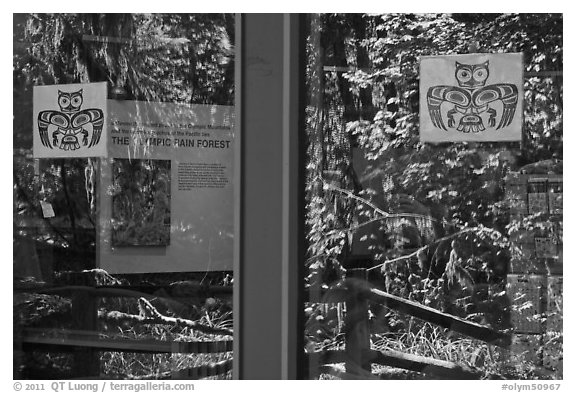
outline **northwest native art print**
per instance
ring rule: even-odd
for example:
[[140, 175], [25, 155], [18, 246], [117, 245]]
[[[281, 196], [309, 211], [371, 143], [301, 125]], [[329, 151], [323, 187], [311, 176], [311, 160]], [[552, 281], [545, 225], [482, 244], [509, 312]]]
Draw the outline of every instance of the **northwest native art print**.
[[[105, 111], [106, 101], [105, 84], [103, 93], [100, 84], [91, 84], [98, 86], [84, 85], [73, 85], [45, 86], [35, 89], [35, 125], [37, 129], [35, 139], [35, 156], [44, 157], [76, 157], [99, 156], [99, 148], [105, 125]], [[94, 94], [101, 96], [99, 100], [94, 100]], [[52, 108], [40, 110], [41, 106]], [[86, 97], [90, 102], [86, 104]], [[97, 92], [92, 91], [96, 88]]]
[[494, 55], [471, 55], [426, 57], [421, 60], [421, 84], [420, 93], [421, 109], [420, 130], [421, 140], [427, 142], [466, 141], [512, 141], [521, 139], [522, 121], [522, 54], [496, 54]]

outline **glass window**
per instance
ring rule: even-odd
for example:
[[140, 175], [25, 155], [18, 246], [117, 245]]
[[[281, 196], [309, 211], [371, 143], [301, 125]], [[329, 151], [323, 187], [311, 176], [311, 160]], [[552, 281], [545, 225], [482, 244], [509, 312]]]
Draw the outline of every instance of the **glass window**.
[[300, 369], [310, 379], [407, 379], [562, 378], [562, 173], [563, 143], [562, 14], [323, 14], [309, 16], [306, 46], [306, 132], [308, 138], [306, 188], [308, 254], [305, 262], [303, 314], [306, 361]]
[[234, 77], [235, 16], [231, 14], [14, 14], [13, 82], [14, 86], [13, 161], [14, 379], [166, 379], [231, 378], [232, 361], [233, 211]]

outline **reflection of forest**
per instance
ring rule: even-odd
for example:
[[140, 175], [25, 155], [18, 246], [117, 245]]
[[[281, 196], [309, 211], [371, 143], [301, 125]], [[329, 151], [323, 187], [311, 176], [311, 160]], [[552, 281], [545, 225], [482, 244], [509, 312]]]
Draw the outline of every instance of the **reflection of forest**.
[[155, 160], [115, 159], [113, 166], [113, 200], [112, 223], [113, 227], [112, 236], [112, 244], [116, 246], [126, 246], [135, 245], [151, 246], [168, 245], [170, 238], [170, 178], [171, 162], [167, 160]]

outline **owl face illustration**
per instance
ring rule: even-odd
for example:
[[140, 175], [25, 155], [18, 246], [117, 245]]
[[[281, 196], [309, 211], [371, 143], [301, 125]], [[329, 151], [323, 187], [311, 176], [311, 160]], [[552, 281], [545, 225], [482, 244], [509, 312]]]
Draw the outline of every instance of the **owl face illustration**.
[[[491, 128], [498, 130], [509, 126], [512, 122], [515, 115], [518, 101], [518, 89], [516, 85], [508, 83], [498, 83], [486, 85], [489, 75], [489, 61], [479, 64], [463, 64], [455, 61], [455, 76], [458, 86], [450, 85], [438, 85], [430, 87], [427, 94], [427, 100], [429, 113], [434, 126], [445, 131], [449, 128], [453, 128], [460, 132], [469, 133], [481, 132], [486, 130], [485, 122]], [[446, 109], [445, 117], [447, 121], [447, 127], [444, 121], [443, 113]], [[496, 122], [499, 115], [500, 121]]]
[[472, 65], [456, 62], [455, 76], [460, 87], [469, 88], [476, 88], [484, 86], [489, 76], [489, 62], [487, 61], [481, 64], [474, 64]]
[[82, 97], [83, 88], [78, 91], [74, 92], [68, 92], [58, 91], [58, 104], [61, 111], [67, 113], [71, 113], [79, 111], [81, 106], [83, 102], [83, 95]]

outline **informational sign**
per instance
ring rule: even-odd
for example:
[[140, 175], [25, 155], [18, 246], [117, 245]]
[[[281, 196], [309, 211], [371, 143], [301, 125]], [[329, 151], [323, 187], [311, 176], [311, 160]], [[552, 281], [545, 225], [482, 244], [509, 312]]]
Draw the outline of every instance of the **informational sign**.
[[232, 270], [233, 220], [233, 107], [205, 105], [185, 105], [112, 100], [108, 102], [109, 159], [103, 161], [101, 167], [99, 252], [98, 257], [100, 267], [112, 273], [175, 272]]
[[479, 54], [436, 56], [421, 57], [420, 66], [420, 138], [422, 142], [483, 141], [521, 141], [523, 116], [523, 57], [521, 53], [511, 54]]
[[107, 85], [104, 81], [100, 83], [56, 85], [42, 86], [35, 86], [33, 92], [33, 153], [35, 158], [66, 158], [89, 157], [105, 157], [107, 152], [107, 134], [106, 127], [107, 111], [106, 107], [107, 99]]

